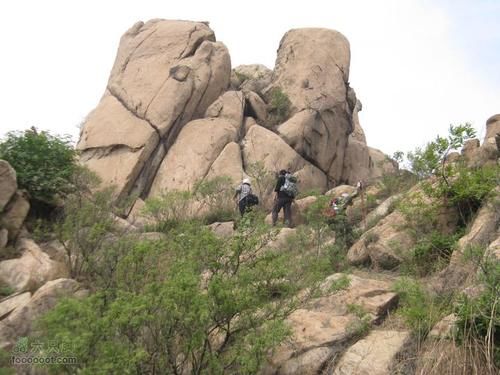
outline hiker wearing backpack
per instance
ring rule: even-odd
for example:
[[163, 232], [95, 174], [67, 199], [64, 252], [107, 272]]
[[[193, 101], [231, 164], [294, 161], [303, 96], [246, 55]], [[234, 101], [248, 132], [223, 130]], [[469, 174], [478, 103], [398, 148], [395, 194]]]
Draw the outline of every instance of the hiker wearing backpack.
[[297, 186], [297, 179], [289, 172], [285, 170], [281, 170], [279, 173], [275, 189], [274, 188], [275, 198], [272, 213], [272, 222], [273, 226], [276, 224], [280, 210], [283, 208], [284, 214], [284, 224], [291, 228], [292, 223], [292, 217], [291, 206], [298, 193]]
[[258, 197], [252, 193], [252, 190], [250, 180], [247, 178], [245, 178], [236, 190], [234, 198], [238, 198], [238, 206], [241, 216], [253, 206], [259, 203]]

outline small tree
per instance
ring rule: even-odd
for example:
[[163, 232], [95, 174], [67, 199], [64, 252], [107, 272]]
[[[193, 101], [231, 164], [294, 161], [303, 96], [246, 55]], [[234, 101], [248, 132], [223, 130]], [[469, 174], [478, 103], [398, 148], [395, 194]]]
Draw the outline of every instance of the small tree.
[[16, 171], [19, 188], [26, 189], [30, 194], [31, 198], [45, 203], [54, 204], [57, 197], [63, 196], [72, 190], [71, 178], [76, 168], [76, 152], [73, 147], [69, 136], [54, 136], [45, 131], [39, 132], [35, 127], [22, 132], [9, 132], [0, 144], [0, 158], [9, 162]]

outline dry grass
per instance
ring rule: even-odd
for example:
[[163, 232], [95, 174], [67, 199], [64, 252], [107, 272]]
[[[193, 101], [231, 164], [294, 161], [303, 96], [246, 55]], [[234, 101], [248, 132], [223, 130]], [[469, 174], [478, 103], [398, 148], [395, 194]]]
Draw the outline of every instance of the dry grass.
[[466, 342], [462, 343], [458, 343], [453, 340], [442, 339], [440, 340], [428, 340], [423, 346], [417, 355], [416, 369], [415, 375], [498, 375], [500, 369], [496, 368], [493, 362], [485, 343], [477, 340], [470, 339]]

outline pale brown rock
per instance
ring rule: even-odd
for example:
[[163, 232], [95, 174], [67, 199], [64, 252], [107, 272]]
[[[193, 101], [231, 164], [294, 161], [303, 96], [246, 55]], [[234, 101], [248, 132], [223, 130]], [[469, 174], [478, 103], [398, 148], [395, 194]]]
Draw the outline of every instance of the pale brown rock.
[[478, 139], [470, 139], [465, 142], [463, 147], [461, 151], [462, 155], [466, 157], [466, 158], [470, 158], [476, 151], [480, 146], [480, 143]]
[[240, 65], [233, 69], [232, 78], [232, 84], [237, 88], [247, 91], [251, 91], [255, 92], [260, 93], [271, 83], [272, 77], [272, 71], [263, 65], [259, 64], [252, 64], [250, 65]]
[[151, 142], [157, 143], [158, 139], [155, 129], [146, 121], [141, 119], [125, 108], [119, 100], [107, 91], [100, 102], [98, 107], [87, 116], [84, 127], [80, 135], [80, 139], [77, 148], [83, 150], [90, 148], [126, 147], [132, 150], [141, 148]]
[[267, 95], [271, 97], [274, 90], [280, 88], [291, 101], [290, 119], [280, 126], [279, 132], [298, 153], [308, 160], [313, 160], [315, 165], [328, 175], [330, 186], [339, 183], [342, 179], [344, 155], [347, 144], [347, 137], [353, 131], [352, 118], [355, 103], [348, 99], [348, 89], [350, 54], [349, 42], [343, 35], [333, 30], [309, 28], [291, 30], [285, 34], [280, 43], [272, 84], [267, 90]]
[[268, 130], [258, 125], [253, 125], [248, 131], [243, 143], [243, 157], [246, 165], [260, 161], [268, 171], [275, 172], [281, 169], [287, 169], [294, 173], [299, 180], [299, 191], [306, 191], [313, 189], [325, 190], [327, 184], [325, 174], [304, 159], [282, 140], [279, 136]]
[[[488, 201], [481, 207], [476, 216], [468, 233], [458, 240], [457, 248], [453, 253], [450, 261], [450, 265], [461, 263], [463, 262], [463, 257], [468, 247], [479, 246], [486, 246], [497, 237], [497, 230], [500, 224], [500, 212], [497, 210], [494, 202]], [[500, 192], [500, 188], [496, 188], [496, 193]]]
[[272, 86], [281, 87], [289, 97], [295, 112], [307, 108], [323, 111], [332, 108], [338, 104], [345, 105], [347, 92], [346, 82], [349, 78], [350, 48], [348, 40], [340, 33], [333, 30], [314, 28], [292, 29], [286, 33], [281, 40], [278, 52]]
[[213, 103], [210, 106], [205, 113], [205, 117], [220, 118], [224, 118], [228, 120], [233, 123], [235, 127], [239, 130], [243, 123], [243, 118], [245, 103], [245, 99], [241, 91], [227, 91], [222, 95]]
[[428, 335], [429, 338], [438, 339], [452, 338], [454, 334], [456, 329], [456, 324], [459, 318], [454, 314], [450, 314], [442, 319], [437, 323], [434, 326]]
[[244, 175], [240, 146], [235, 142], [229, 142], [224, 148], [220, 154], [210, 167], [206, 178], [211, 179], [220, 176], [226, 176], [230, 178], [234, 184], [241, 182]]
[[344, 158], [343, 167], [342, 180], [348, 182], [346, 183], [354, 184], [359, 181], [367, 181], [371, 176], [369, 149], [365, 142], [358, 141], [353, 135], [349, 136]]
[[483, 144], [490, 144], [500, 149], [499, 141], [498, 140], [500, 136], [500, 114], [496, 114], [488, 119], [486, 123], [486, 133], [484, 139]]
[[17, 180], [15, 171], [6, 160], [0, 160], [0, 214], [4, 209], [4, 208], [17, 190]]
[[153, 219], [149, 217], [143, 212], [145, 207], [145, 202], [141, 198], [137, 198], [132, 207], [127, 219], [131, 224], [138, 228], [143, 229], [149, 225], [153, 226], [155, 223]]
[[500, 261], [500, 232], [498, 236], [494, 241], [490, 243], [486, 252], [486, 256], [490, 259], [496, 261]]
[[163, 161], [157, 173], [150, 191], [150, 196], [156, 196], [160, 194], [162, 190], [188, 190], [193, 186], [195, 182], [204, 178], [210, 170], [210, 167], [221, 153], [227, 144], [236, 140], [237, 132], [232, 123], [225, 119], [221, 118], [209, 118], [192, 121], [183, 128], [176, 141]]
[[369, 335], [352, 346], [343, 354], [333, 373], [335, 375], [383, 375], [390, 374], [397, 366], [398, 355], [406, 350], [411, 343], [411, 336], [410, 332], [404, 331], [372, 331]]
[[24, 222], [28, 214], [30, 208], [30, 204], [28, 200], [25, 192], [21, 191], [16, 191], [8, 204], [4, 209], [4, 213], [0, 215], [0, 226], [8, 230], [8, 238], [11, 242], [16, 238], [19, 233]]
[[310, 160], [314, 160], [317, 166], [324, 172], [329, 172], [331, 178], [338, 182], [341, 179], [344, 154], [347, 144], [347, 137], [350, 130], [350, 123], [332, 115], [332, 112], [328, 111], [323, 112], [306, 109], [297, 113], [278, 127], [278, 131], [281, 137], [301, 155]]
[[373, 322], [382, 318], [386, 312], [397, 304], [397, 295], [390, 291], [391, 287], [389, 283], [381, 281], [362, 278], [352, 275], [335, 274], [326, 279], [324, 283], [325, 290], [329, 289], [333, 282], [337, 282], [343, 277], [347, 277], [349, 284], [344, 290], [320, 298], [314, 299], [304, 307], [291, 314], [288, 320], [291, 325], [293, 333], [291, 341], [280, 346], [269, 361], [264, 374], [317, 374], [331, 358], [340, 352], [346, 344], [355, 334], [352, 328], [360, 319], [349, 312], [347, 306], [351, 304], [358, 305], [370, 315]]
[[353, 195], [356, 191], [356, 187], [349, 185], [339, 185], [326, 192], [325, 195], [331, 196], [334, 197], [339, 197], [344, 194]]
[[259, 123], [263, 124], [266, 122], [268, 113], [266, 103], [262, 100], [260, 96], [254, 92], [250, 91], [246, 91], [245, 94], [247, 110], [248, 113], [252, 114], [255, 119], [259, 121]]
[[251, 127], [255, 125], [257, 125], [257, 123], [253, 117], [246, 117], [245, 116], [243, 129], [244, 131], [242, 135], [243, 136], [245, 136], [248, 132]]
[[10, 349], [14, 344], [18, 337], [27, 336], [32, 332], [33, 323], [45, 313], [54, 307], [59, 299], [63, 297], [69, 297], [75, 295], [80, 287], [76, 280], [60, 278], [60, 279], [49, 281], [38, 290], [27, 303], [13, 311], [8, 317], [0, 322], [0, 348], [6, 350]]
[[48, 254], [44, 253], [34, 241], [29, 239], [19, 239], [17, 246], [17, 251], [22, 254], [20, 258], [11, 259], [0, 262], [0, 281], [7, 285], [16, 291], [34, 291], [47, 282], [55, 279], [68, 276], [68, 270], [65, 264], [51, 260]]
[[228, 87], [230, 72], [230, 59], [226, 47], [216, 41], [213, 32], [206, 24], [186, 21], [153, 20], [146, 23], [138, 22], [121, 39], [116, 59], [109, 80], [106, 92], [97, 108], [90, 115], [84, 126], [78, 148], [83, 151], [81, 161], [101, 177], [105, 186], [116, 185], [118, 198], [124, 198], [131, 193], [141, 195], [148, 191], [158, 168], [168, 150], [175, 141], [180, 130], [190, 119], [202, 116], [208, 107]]
[[369, 223], [380, 218], [382, 218], [388, 215], [391, 208], [398, 201], [402, 198], [402, 194], [397, 194], [392, 196], [391, 196], [385, 200], [373, 210], [367, 214], [366, 219], [366, 223]]
[[235, 222], [232, 221], [228, 222], [217, 222], [213, 223], [208, 226], [215, 234], [215, 235], [219, 237], [226, 238], [232, 236], [234, 232], [234, 223]]
[[0, 229], [0, 250], [4, 248], [7, 245], [8, 241], [8, 230], [4, 228]]
[[389, 174], [394, 174], [398, 169], [397, 163], [393, 160], [387, 157], [384, 153], [379, 150], [369, 147], [370, 163], [370, 167], [371, 171], [370, 176], [373, 179]]
[[406, 219], [400, 212], [395, 211], [377, 223], [375, 227], [364, 233], [361, 237], [348, 251], [347, 258], [352, 265], [359, 265], [368, 263], [372, 263], [377, 267], [381, 267], [385, 269], [392, 269], [401, 263], [401, 257], [400, 253], [408, 252], [414, 244], [415, 240], [408, 230], [404, 226]]
[[31, 292], [26, 292], [24, 293], [19, 293], [0, 299], [0, 319], [4, 319], [7, 315], [17, 308], [24, 305], [26, 303], [31, 299]]

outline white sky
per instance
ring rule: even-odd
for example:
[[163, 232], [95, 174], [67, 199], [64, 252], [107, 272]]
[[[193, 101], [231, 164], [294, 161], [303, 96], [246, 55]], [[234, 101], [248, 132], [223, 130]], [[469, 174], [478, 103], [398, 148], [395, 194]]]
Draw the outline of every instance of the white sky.
[[226, 44], [230, 51], [233, 65], [261, 63], [273, 68], [279, 41], [288, 29], [300, 27], [328, 27], [342, 32], [350, 41], [352, 58], [350, 81], [363, 105], [360, 120], [370, 146], [378, 148], [389, 154], [396, 150], [410, 150], [441, 134], [445, 134], [450, 123], [472, 122], [482, 140], [486, 119], [500, 111], [500, 0], [422, 0], [364, 1], [360, 0], [242, 1], [146, 1], [93, 1], [18, 0], [0, 2], [0, 98], [2, 105], [0, 136], [11, 130], [22, 130], [34, 125], [57, 134], [70, 134], [77, 138], [79, 124], [97, 104], [104, 90], [115, 56], [120, 36], [137, 21], [158, 18], [209, 21], [218, 39]]

